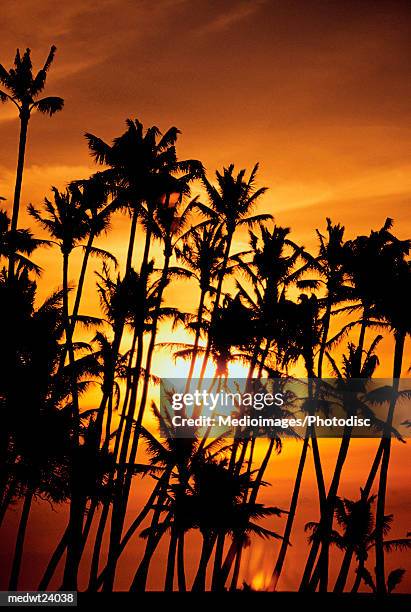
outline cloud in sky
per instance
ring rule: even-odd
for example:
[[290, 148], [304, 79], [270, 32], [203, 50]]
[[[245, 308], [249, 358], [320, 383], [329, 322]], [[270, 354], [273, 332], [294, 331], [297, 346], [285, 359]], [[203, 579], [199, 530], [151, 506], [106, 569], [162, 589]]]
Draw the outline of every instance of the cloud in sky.
[[234, 25], [238, 22], [247, 18], [257, 12], [266, 4], [267, 0], [247, 0], [237, 3], [236, 2], [220, 3], [221, 11], [202, 27], [198, 30], [203, 34], [211, 32], [224, 30]]

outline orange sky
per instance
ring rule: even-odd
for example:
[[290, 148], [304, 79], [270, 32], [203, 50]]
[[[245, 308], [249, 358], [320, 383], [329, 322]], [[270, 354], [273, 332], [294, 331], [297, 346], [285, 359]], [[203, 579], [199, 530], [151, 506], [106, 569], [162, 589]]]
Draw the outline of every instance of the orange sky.
[[[125, 117], [138, 117], [146, 126], [157, 124], [163, 131], [174, 124], [183, 131], [178, 145], [181, 158], [200, 158], [210, 172], [234, 161], [238, 167], [250, 167], [257, 161], [261, 162], [260, 184], [271, 187], [260, 204], [260, 211], [271, 212], [278, 223], [292, 227], [293, 239], [311, 248], [315, 243], [314, 227], [323, 227], [326, 214], [346, 225], [348, 238], [381, 225], [387, 216], [394, 217], [399, 236], [411, 236], [410, 202], [411, 196], [411, 4], [395, 0], [330, 2], [311, 0], [308, 7], [304, 0], [282, 2], [271, 0], [158, 0], [42, 1], [5, 2], [1, 9], [0, 63], [10, 66], [16, 47], [32, 47], [35, 66], [43, 61], [51, 44], [57, 44], [57, 55], [47, 84], [47, 94], [65, 97], [65, 110], [51, 119], [36, 116], [31, 120], [22, 201], [39, 204], [52, 183], [62, 188], [70, 180], [84, 177], [96, 169], [89, 157], [82, 133], [92, 132], [108, 141], [123, 131]], [[17, 146], [18, 125], [12, 105], [0, 106], [0, 193], [11, 206]], [[40, 292], [43, 297], [60, 283], [59, 257], [52, 251], [45, 251], [34, 258], [45, 268]], [[393, 459], [391, 473], [396, 493], [396, 514], [403, 512], [401, 524], [405, 525], [406, 495], [401, 467], [409, 457], [409, 451], [401, 450], [401, 460]], [[126, 246], [127, 219], [118, 217], [109, 238], [102, 242], [122, 259]], [[198, 294], [180, 285], [167, 291], [174, 304], [194, 309]], [[92, 312], [97, 303], [90, 273], [85, 309]], [[380, 376], [390, 373], [389, 342], [385, 342]], [[290, 462], [289, 482], [281, 485], [281, 504], [285, 505], [295, 469]], [[356, 458], [365, 460], [367, 452], [358, 447]], [[157, 360], [159, 370], [166, 369], [167, 363]], [[22, 223], [32, 224], [22, 213]], [[73, 259], [73, 278], [77, 261]], [[238, 236], [237, 248], [244, 237]]]

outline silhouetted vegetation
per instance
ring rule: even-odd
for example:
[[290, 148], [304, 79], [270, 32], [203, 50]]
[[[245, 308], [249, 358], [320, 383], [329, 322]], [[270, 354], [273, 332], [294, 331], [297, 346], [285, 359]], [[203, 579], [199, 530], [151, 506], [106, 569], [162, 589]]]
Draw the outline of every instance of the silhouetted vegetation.
[[[411, 241], [396, 238], [391, 218], [368, 234], [346, 240], [345, 227], [327, 218], [325, 231], [317, 229], [318, 251], [312, 253], [293, 239], [291, 229], [276, 225], [270, 214], [256, 214], [267, 188], [259, 185], [258, 163], [248, 172], [231, 165], [210, 175], [199, 160], [179, 160], [177, 149], [179, 130], [173, 126], [163, 134], [155, 125], [145, 129], [138, 119], [127, 119], [125, 131], [110, 144], [90, 133], [85, 138], [97, 170], [91, 177], [77, 177], [62, 191], [52, 186], [50, 196], [27, 207], [34, 224], [28, 229], [19, 226], [20, 199], [28, 125], [33, 110], [50, 115], [63, 108], [62, 98], [39, 98], [56, 51], [53, 46], [43, 68], [34, 75], [28, 49], [8, 71], [0, 64], [1, 101], [16, 105], [21, 123], [18, 164], [11, 220], [4, 204], [0, 214], [0, 412], [0, 526], [11, 509], [20, 513], [9, 587], [17, 590], [33, 499], [69, 506], [68, 522], [44, 572], [39, 588], [47, 589], [60, 567], [63, 588], [77, 590], [84, 551], [91, 551], [89, 567], [82, 567], [90, 591], [115, 589], [117, 565], [129, 541], [137, 535], [145, 540], [140, 559], [136, 559], [130, 590], [144, 591], [160, 543], [168, 542], [163, 584], [166, 591], [239, 589], [243, 551], [258, 538], [272, 540], [272, 578], [269, 588], [275, 590], [287, 565], [287, 553], [292, 542], [303, 476], [309, 460], [313, 457], [319, 512], [307, 525], [309, 553], [301, 574], [301, 591], [344, 591], [354, 570], [353, 593], [361, 587], [377, 593], [391, 593], [403, 578], [404, 569], [385, 570], [386, 553], [411, 548], [410, 536], [387, 538], [394, 519], [385, 510], [394, 417], [407, 337], [411, 332]], [[237, 435], [213, 438], [198, 428], [182, 439], [152, 399], [157, 380], [155, 358], [163, 350], [186, 365], [186, 392], [190, 389], [197, 371], [200, 389], [211, 366], [214, 387], [224, 388], [233, 362], [243, 365], [245, 390], [274, 378], [281, 387], [298, 365], [310, 381], [330, 375], [336, 380], [336, 394], [356, 381], [355, 400], [343, 408], [349, 414], [372, 413], [364, 398], [378, 364], [377, 350], [382, 337], [393, 336], [392, 381], [387, 420], [374, 426], [384, 433], [370, 462], [367, 482], [358, 482], [358, 500], [341, 499], [340, 488], [352, 438], [352, 427], [343, 430], [330, 483], [325, 478], [316, 429], [310, 425], [300, 443], [300, 454], [287, 508], [270, 507], [259, 501], [267, 469], [295, 433], [282, 430], [268, 433], [251, 429], [246, 437]], [[43, 273], [35, 258], [41, 248], [60, 258], [62, 285], [41, 304], [37, 295]], [[121, 214], [129, 227], [126, 261], [120, 261], [109, 251], [111, 223]], [[198, 290], [190, 312], [183, 312], [172, 304], [166, 288], [176, 281], [195, 284]], [[194, 533], [199, 540], [198, 566], [190, 583], [186, 576], [185, 543]], [[91, 258], [98, 262], [95, 287], [101, 311], [90, 316], [84, 290], [86, 279], [92, 279]], [[328, 408], [310, 382], [304, 408], [308, 414]], [[185, 329], [187, 343], [159, 340], [159, 327]], [[129, 513], [132, 487], [141, 487], [147, 498], [135, 517]], [[343, 551], [335, 585], [330, 582], [330, 547]], [[247, 249], [236, 253], [235, 238], [241, 230], [249, 234]], [[71, 264], [74, 249], [84, 252], [79, 266]], [[262, 453], [256, 453], [257, 437], [266, 435]], [[369, 555], [375, 554], [375, 570], [370, 568]], [[107, 249], [97, 246], [102, 235]]]

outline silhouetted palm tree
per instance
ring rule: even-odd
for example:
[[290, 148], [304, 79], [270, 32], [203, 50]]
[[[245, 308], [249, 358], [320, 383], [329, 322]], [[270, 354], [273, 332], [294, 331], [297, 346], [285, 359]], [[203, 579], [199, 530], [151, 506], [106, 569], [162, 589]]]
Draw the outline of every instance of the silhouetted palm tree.
[[[330, 534], [330, 542], [346, 552], [341, 570], [337, 580], [338, 592], [342, 591], [347, 579], [352, 555], [355, 554], [358, 564], [356, 571], [356, 578], [351, 592], [357, 592], [362, 578], [366, 581], [370, 574], [365, 569], [365, 565], [368, 558], [368, 553], [376, 544], [375, 522], [372, 507], [376, 499], [375, 495], [366, 499], [362, 496], [359, 500], [355, 501], [344, 499], [336, 498], [335, 513], [338, 525], [344, 530], [342, 534], [334, 530]], [[383, 544], [385, 550], [389, 552], [393, 550], [405, 550], [411, 548], [411, 539], [407, 538], [390, 540], [384, 539]], [[312, 540], [319, 527], [319, 523], [310, 522], [306, 524], [306, 531], [311, 531], [310, 540]], [[391, 531], [392, 515], [384, 516], [384, 537]]]
[[[315, 295], [308, 296], [302, 293], [299, 303], [287, 302], [287, 308], [284, 312], [284, 321], [281, 347], [283, 352], [282, 360], [285, 364], [296, 360], [301, 356], [304, 362], [308, 380], [308, 395], [306, 405], [307, 412], [311, 413], [317, 409], [313, 394], [314, 364], [314, 355], [320, 344], [322, 335], [322, 327], [318, 300]], [[298, 467], [282, 542], [271, 580], [271, 588], [275, 590], [283, 568], [295, 517], [311, 432], [311, 428], [307, 426], [300, 457]], [[319, 484], [322, 472], [316, 476]]]
[[[342, 401], [342, 410], [349, 416], [360, 414], [370, 419], [372, 424], [376, 431], [383, 431], [384, 424], [375, 417], [368, 401], [368, 384], [379, 363], [375, 350], [383, 336], [375, 337], [367, 351], [363, 351], [360, 346], [349, 344], [347, 354], [342, 355], [342, 365], [340, 369], [333, 357], [327, 352], [327, 357], [332, 367], [333, 373], [337, 380], [335, 384], [331, 383], [332, 387], [331, 393], [335, 395], [334, 399], [338, 402]], [[321, 514], [320, 528], [316, 532], [312, 539], [312, 545], [301, 584], [301, 589], [309, 587], [315, 591], [320, 574], [320, 568], [324, 566], [328, 567], [328, 550], [331, 539], [332, 526], [336, 499], [342, 472], [348, 453], [352, 431], [352, 426], [345, 426], [343, 433], [335, 467], [327, 496], [326, 504]], [[321, 553], [310, 583], [309, 582], [320, 544], [322, 545]], [[364, 352], [363, 358], [359, 353]]]
[[196, 322], [191, 324], [190, 328], [195, 330], [195, 336], [186, 385], [186, 390], [188, 393], [190, 387], [190, 383], [193, 376], [201, 334], [203, 330], [203, 316], [205, 308], [205, 302], [208, 293], [212, 294], [215, 290], [212, 283], [218, 276], [224, 254], [225, 242], [221, 225], [216, 227], [205, 223], [202, 227], [194, 228], [187, 233], [183, 241], [183, 247], [176, 247], [176, 255], [178, 259], [182, 261], [187, 268], [192, 271], [199, 284], [200, 290], [200, 297], [197, 312]]
[[[221, 225], [226, 235], [226, 240], [223, 260], [218, 278], [211, 319], [211, 324], [213, 324], [219, 308], [224, 278], [226, 274], [233, 237], [236, 230], [242, 226], [250, 226], [259, 221], [267, 220], [273, 218], [268, 214], [250, 215], [260, 197], [267, 191], [267, 187], [256, 188], [255, 183], [259, 165], [254, 166], [248, 179], [245, 178], [246, 170], [241, 170], [234, 176], [234, 167], [232, 163], [228, 168], [224, 168], [222, 172], [216, 172], [217, 187], [211, 184], [204, 173], [202, 180], [208, 196], [208, 205], [201, 204], [199, 208], [217, 225]], [[206, 347], [200, 375], [200, 381], [204, 378], [210, 352], [210, 342], [208, 341]]]
[[10, 582], [10, 589], [17, 589], [25, 534], [32, 501], [37, 496], [57, 502], [66, 501], [70, 491], [69, 485], [70, 463], [72, 448], [72, 431], [70, 386], [69, 381], [74, 377], [80, 394], [88, 387], [84, 376], [88, 371], [80, 361], [76, 361], [75, 370], [70, 372], [68, 366], [59, 374], [58, 369], [62, 349], [61, 338], [64, 332], [63, 292], [59, 291], [47, 299], [45, 303], [27, 317], [21, 333], [25, 343], [18, 343], [17, 360], [5, 408], [6, 424], [11, 431], [13, 440], [11, 457], [13, 457], [9, 487], [14, 485], [14, 495], [25, 497], [20, 521]]
[[373, 305], [373, 314], [379, 328], [384, 327], [392, 331], [395, 339], [393, 366], [393, 389], [384, 434], [366, 486], [364, 490], [368, 496], [381, 458], [381, 465], [376, 518], [376, 578], [378, 591], [383, 593], [386, 589], [384, 566], [383, 526], [387, 480], [391, 446], [391, 430], [400, 381], [405, 339], [410, 330], [409, 315], [411, 267], [408, 258], [411, 244], [409, 240], [400, 240], [391, 233], [392, 219], [387, 219], [383, 227], [378, 231], [371, 232], [370, 236], [359, 236], [353, 246], [356, 259], [351, 267], [358, 294]]
[[6, 212], [0, 209], [0, 259], [4, 258], [8, 261], [13, 256], [20, 269], [23, 267], [29, 271], [39, 275], [42, 269], [28, 258], [36, 249], [42, 246], [46, 246], [50, 244], [48, 241], [35, 238], [30, 230], [26, 229], [21, 229], [13, 231], [10, 230], [10, 220]]
[[290, 229], [273, 225], [272, 232], [260, 222], [258, 226], [258, 231], [249, 231], [251, 250], [233, 257], [238, 263], [238, 269], [252, 285], [252, 293], [240, 281], [236, 280], [237, 287], [243, 300], [252, 311], [256, 321], [257, 337], [250, 366], [249, 377], [253, 376], [256, 367], [258, 364], [258, 376], [261, 377], [266, 359], [275, 340], [281, 333], [283, 304], [287, 297], [287, 288], [298, 279], [303, 272], [305, 268], [295, 269], [300, 258], [305, 256], [303, 248], [298, 246], [288, 237]]
[[[0, 91], [0, 102], [11, 101], [17, 108], [20, 120], [20, 136], [16, 178], [11, 226], [12, 233], [17, 229], [24, 164], [28, 126], [32, 111], [37, 111], [50, 116], [63, 109], [64, 101], [61, 97], [47, 97], [38, 99], [46, 84], [47, 74], [54, 59], [56, 47], [52, 46], [48, 56], [43, 66], [36, 75], [33, 74], [30, 49], [26, 49], [23, 55], [17, 50], [13, 67], [7, 70], [0, 63], [0, 82], [8, 91]], [[11, 258], [9, 266], [9, 273], [13, 271], [13, 258]]]

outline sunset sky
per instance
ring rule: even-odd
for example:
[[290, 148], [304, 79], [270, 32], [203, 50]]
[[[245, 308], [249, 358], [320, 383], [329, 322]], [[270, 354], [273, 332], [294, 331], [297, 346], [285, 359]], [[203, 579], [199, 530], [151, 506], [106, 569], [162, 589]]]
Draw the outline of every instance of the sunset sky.
[[[394, 0], [294, 0], [104, 0], [38, 1], [4, 2], [1, 8], [0, 62], [7, 68], [11, 66], [16, 48], [31, 48], [35, 68], [42, 64], [52, 43], [58, 48], [47, 84], [46, 95], [63, 96], [66, 108], [51, 119], [38, 115], [31, 119], [21, 206], [40, 204], [52, 184], [62, 188], [71, 180], [86, 177], [97, 169], [88, 153], [83, 133], [91, 132], [108, 141], [125, 131], [125, 118], [138, 118], [145, 126], [156, 125], [163, 131], [175, 124], [182, 132], [177, 146], [181, 158], [200, 158], [211, 176], [216, 169], [234, 162], [238, 168], [249, 168], [260, 161], [259, 184], [270, 187], [259, 206], [259, 212], [270, 212], [279, 224], [291, 226], [294, 240], [310, 248], [315, 247], [315, 227], [324, 228], [326, 215], [346, 225], [348, 238], [380, 227], [387, 216], [394, 218], [398, 236], [411, 236], [411, 3]], [[12, 104], [0, 106], [0, 195], [7, 199], [5, 205], [11, 210], [16, 161], [19, 124]], [[400, 485], [410, 450], [401, 448], [393, 453], [391, 494], [396, 495], [395, 510], [406, 530], [404, 505], [410, 494]], [[33, 258], [46, 269], [40, 295], [45, 296], [60, 283], [60, 262], [54, 251], [46, 251]], [[102, 243], [121, 258], [126, 248], [128, 219], [116, 217], [110, 237]], [[189, 290], [176, 295], [178, 304], [194, 309], [198, 295]], [[290, 483], [279, 483], [280, 507], [286, 505], [295, 468], [294, 461], [290, 470]], [[356, 444], [353, 464], [362, 466], [370, 451]], [[88, 310], [93, 310], [97, 304], [92, 278], [88, 279]], [[389, 375], [391, 368], [388, 358], [381, 366], [380, 375]], [[301, 503], [313, 504], [308, 485]], [[22, 213], [21, 226], [35, 224]], [[285, 587], [295, 588], [292, 577], [286, 576]], [[246, 237], [239, 235], [235, 246], [242, 246]], [[386, 341], [382, 350], [387, 357], [390, 344]], [[405, 363], [410, 366], [409, 351]]]

